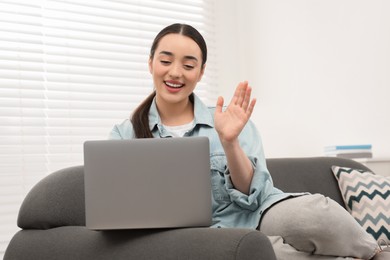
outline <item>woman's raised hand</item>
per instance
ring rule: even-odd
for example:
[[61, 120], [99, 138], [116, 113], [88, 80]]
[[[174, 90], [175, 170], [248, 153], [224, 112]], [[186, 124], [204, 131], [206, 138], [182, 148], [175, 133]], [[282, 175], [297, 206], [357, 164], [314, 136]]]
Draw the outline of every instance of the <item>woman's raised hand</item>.
[[220, 137], [221, 142], [226, 143], [232, 142], [236, 140], [244, 127], [248, 121], [253, 111], [254, 107], [256, 103], [256, 99], [251, 99], [251, 94], [252, 88], [249, 86], [247, 81], [239, 83], [237, 87], [230, 103], [227, 107], [225, 111], [222, 111], [224, 101], [223, 97], [219, 97], [217, 101], [215, 115], [215, 128]]

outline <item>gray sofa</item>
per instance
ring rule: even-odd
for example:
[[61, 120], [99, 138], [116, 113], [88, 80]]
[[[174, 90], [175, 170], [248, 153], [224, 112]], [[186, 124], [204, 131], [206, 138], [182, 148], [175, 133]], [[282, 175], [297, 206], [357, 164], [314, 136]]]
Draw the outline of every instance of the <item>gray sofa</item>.
[[[85, 228], [84, 185], [83, 166], [77, 166], [64, 169], [47, 176], [30, 191], [21, 206], [17, 223], [21, 230], [16, 233], [7, 248], [4, 260], [23, 259], [172, 259], [248, 259], [271, 260], [276, 259], [271, 245], [267, 237], [258, 231], [243, 229], [196, 228], [174, 229], [132, 230], [106, 231], [93, 231]], [[315, 157], [311, 158], [289, 158], [267, 159], [267, 165], [273, 177], [275, 186], [287, 192], [299, 192], [304, 191], [323, 194], [332, 198], [344, 206], [336, 181], [331, 171], [331, 165], [343, 166], [368, 170], [363, 164], [347, 159], [324, 157]]]

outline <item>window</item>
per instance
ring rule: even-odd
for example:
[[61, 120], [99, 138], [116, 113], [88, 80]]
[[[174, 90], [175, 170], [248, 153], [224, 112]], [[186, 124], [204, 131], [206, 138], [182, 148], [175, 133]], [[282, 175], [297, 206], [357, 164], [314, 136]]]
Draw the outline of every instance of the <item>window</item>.
[[83, 164], [82, 145], [86, 139], [106, 139], [113, 125], [130, 116], [132, 110], [151, 92], [153, 88], [147, 65], [149, 50], [153, 39], [157, 32], [167, 25], [176, 22], [188, 23], [197, 28], [204, 36], [208, 44], [209, 54], [206, 72], [195, 92], [208, 104], [215, 104], [216, 94], [215, 38], [213, 15], [214, 9], [214, 1], [198, 0], [144, 0], [140, 1], [132, 0], [1, 0], [0, 5], [0, 183], [0, 255], [3, 255], [11, 237], [17, 232], [16, 222], [18, 210], [25, 196], [34, 184], [48, 174], [61, 168]]

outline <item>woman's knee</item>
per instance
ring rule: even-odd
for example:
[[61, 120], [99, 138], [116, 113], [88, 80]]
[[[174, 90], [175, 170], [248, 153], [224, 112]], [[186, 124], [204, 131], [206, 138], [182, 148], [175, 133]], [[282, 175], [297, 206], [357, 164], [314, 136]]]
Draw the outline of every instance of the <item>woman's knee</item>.
[[315, 194], [311, 195], [306, 195], [285, 200], [271, 207], [264, 215], [260, 227], [261, 231], [268, 235], [275, 235], [288, 236], [292, 234], [297, 235], [315, 235], [317, 236], [322, 234], [327, 236], [329, 232], [332, 233], [332, 229], [340, 224], [340, 218], [343, 214], [350, 219], [349, 213], [336, 202], [320, 194]]

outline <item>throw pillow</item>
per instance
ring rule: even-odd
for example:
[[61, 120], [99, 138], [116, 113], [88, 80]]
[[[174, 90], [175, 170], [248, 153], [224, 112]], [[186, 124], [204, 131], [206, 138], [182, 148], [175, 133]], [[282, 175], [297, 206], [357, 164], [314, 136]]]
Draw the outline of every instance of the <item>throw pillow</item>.
[[351, 214], [367, 232], [371, 234], [378, 242], [385, 241], [390, 244], [390, 178], [374, 174], [370, 172], [346, 167], [333, 166], [332, 170], [337, 180], [347, 209]]

